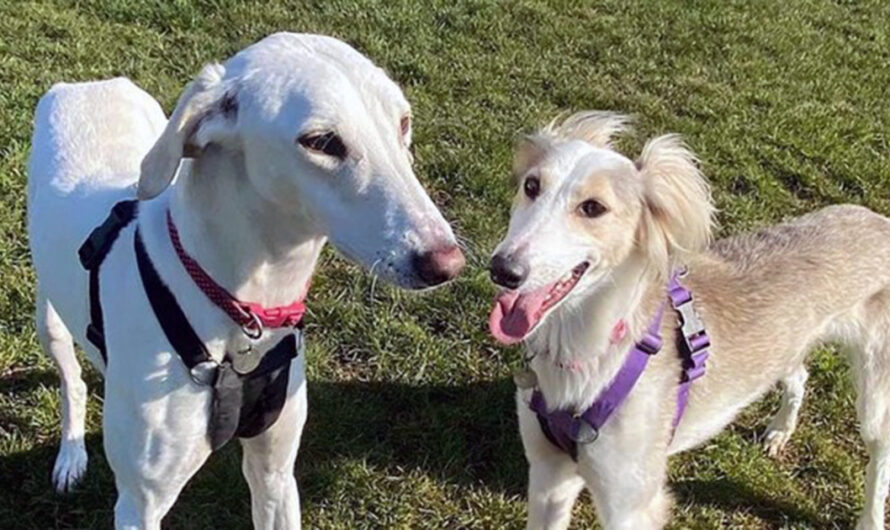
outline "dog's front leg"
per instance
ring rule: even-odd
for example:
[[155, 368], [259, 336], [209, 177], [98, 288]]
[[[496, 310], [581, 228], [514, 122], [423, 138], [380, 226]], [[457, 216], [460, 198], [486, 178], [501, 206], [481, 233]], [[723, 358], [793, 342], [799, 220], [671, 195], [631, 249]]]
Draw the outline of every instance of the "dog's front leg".
[[527, 459], [529, 463], [528, 510], [527, 529], [532, 530], [561, 530], [567, 528], [569, 524], [573, 505], [584, 485], [583, 479], [577, 474], [575, 462], [566, 454], [555, 448], [542, 433], [535, 415], [529, 410], [519, 391], [517, 395], [518, 412], [521, 436]]
[[[672, 502], [671, 496], [665, 484], [666, 455], [643, 454], [632, 451], [625, 453], [621, 447], [632, 447], [630, 443], [625, 442], [604, 448], [593, 458], [584, 455], [579, 458], [579, 472], [584, 478], [592, 494], [602, 526], [608, 530], [657, 530], [663, 528], [669, 519]], [[607, 441], [597, 439], [597, 443]]]
[[528, 497], [528, 519], [527, 526], [529, 530], [536, 529], [561, 530], [568, 527], [571, 517], [572, 508], [577, 497], [584, 485], [583, 479], [575, 472], [574, 464], [570, 459], [566, 458], [569, 462], [552, 459], [541, 459], [530, 463]]
[[[114, 472], [118, 495], [114, 512], [116, 529], [160, 530], [160, 522], [172, 506], [187, 482], [203, 464], [212, 452], [206, 435], [210, 395], [209, 389], [197, 388], [190, 380], [174, 391], [160, 390], [152, 383], [151, 378], [138, 380], [129, 377], [124, 384], [118, 383], [124, 379], [112, 359], [109, 378], [106, 383], [103, 423], [104, 445], [109, 464]], [[182, 374], [177, 378], [183, 384], [187, 377]]]
[[302, 431], [307, 417], [307, 401], [303, 365], [303, 355], [292, 361], [287, 400], [277, 421], [264, 432], [254, 437], [242, 440], [243, 454], [242, 471], [250, 487], [253, 524], [255, 529], [270, 530], [292, 530], [301, 528], [300, 503], [294, 472], [294, 467]]

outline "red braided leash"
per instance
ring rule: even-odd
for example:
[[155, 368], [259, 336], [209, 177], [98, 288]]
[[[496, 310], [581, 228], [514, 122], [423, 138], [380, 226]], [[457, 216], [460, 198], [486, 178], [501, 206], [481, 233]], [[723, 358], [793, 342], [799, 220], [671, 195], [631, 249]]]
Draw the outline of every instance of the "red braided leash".
[[206, 271], [183, 248], [178, 231], [173, 221], [169, 209], [166, 218], [169, 237], [180, 260], [189, 275], [204, 294], [234, 321], [239, 324], [248, 335], [254, 337], [259, 336], [264, 328], [294, 327], [300, 322], [306, 310], [305, 304], [300, 300], [288, 305], [270, 308], [265, 308], [259, 304], [240, 301], [212, 279]]

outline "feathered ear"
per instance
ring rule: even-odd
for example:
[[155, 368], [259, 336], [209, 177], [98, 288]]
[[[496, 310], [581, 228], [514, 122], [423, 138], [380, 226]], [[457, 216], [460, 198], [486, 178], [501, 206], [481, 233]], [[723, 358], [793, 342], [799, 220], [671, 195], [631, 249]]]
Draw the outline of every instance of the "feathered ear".
[[234, 127], [234, 118], [237, 114], [237, 101], [233, 92], [228, 92], [222, 81], [225, 70], [220, 64], [211, 64], [204, 67], [195, 79], [184, 90], [163, 132], [142, 161], [137, 195], [140, 200], [148, 200], [160, 194], [172, 181], [183, 157], [196, 158], [209, 143], [222, 140], [231, 135]]
[[547, 139], [539, 135], [528, 135], [522, 137], [517, 143], [513, 163], [513, 174], [516, 179], [520, 178], [530, 168], [539, 162], [546, 152], [547, 145]]
[[520, 176], [543, 157], [553, 140], [558, 138], [582, 140], [600, 148], [612, 148], [611, 143], [615, 136], [627, 131], [631, 120], [628, 116], [606, 111], [584, 111], [572, 115], [564, 120], [556, 118], [536, 133], [521, 138], [516, 147], [513, 168], [514, 176]]
[[631, 120], [629, 116], [607, 111], [582, 111], [568, 117], [559, 124], [557, 119], [550, 123], [542, 132], [565, 138], [582, 140], [600, 148], [611, 148], [613, 138], [627, 131], [630, 127]]
[[643, 182], [644, 211], [639, 240], [653, 258], [667, 266], [674, 261], [682, 261], [683, 254], [699, 251], [709, 244], [714, 223], [715, 209], [712, 202], [709, 184], [699, 170], [696, 157], [686, 146], [678, 135], [659, 136], [647, 142], [636, 164]]

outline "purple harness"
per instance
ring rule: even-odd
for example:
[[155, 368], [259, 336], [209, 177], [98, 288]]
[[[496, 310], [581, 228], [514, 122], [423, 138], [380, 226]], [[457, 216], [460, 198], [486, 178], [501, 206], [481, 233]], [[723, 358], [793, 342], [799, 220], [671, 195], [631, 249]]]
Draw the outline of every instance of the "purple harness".
[[[663, 302], [653, 317], [646, 332], [630, 351], [624, 363], [613, 380], [588, 409], [580, 413], [564, 410], [548, 411], [544, 397], [540, 390], [535, 390], [529, 405], [536, 415], [543, 432], [551, 443], [577, 459], [577, 444], [588, 444], [596, 440], [602, 427], [630, 393], [646, 367], [649, 357], [658, 353], [663, 345], [660, 333], [664, 310]], [[691, 383], [705, 374], [705, 364], [709, 354], [710, 341], [703, 324], [694, 309], [692, 293], [679, 283], [680, 273], [673, 273], [668, 285], [668, 297], [672, 307], [678, 314], [681, 321], [678, 348], [683, 368], [680, 378], [673, 425], [674, 430], [679, 424], [687, 406]]]

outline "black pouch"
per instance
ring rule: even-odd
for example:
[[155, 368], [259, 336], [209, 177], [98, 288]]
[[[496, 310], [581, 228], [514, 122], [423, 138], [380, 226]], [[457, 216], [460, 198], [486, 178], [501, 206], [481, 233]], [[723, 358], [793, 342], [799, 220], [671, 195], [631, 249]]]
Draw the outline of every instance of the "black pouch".
[[213, 451], [222, 448], [232, 437], [249, 438], [262, 433], [277, 421], [286, 400], [291, 360], [297, 356], [302, 348], [302, 339], [298, 347], [297, 336], [303, 333], [298, 329], [294, 334], [288, 335], [264, 355], [262, 360], [255, 370], [245, 375], [235, 373], [228, 358], [218, 367], [214, 385], [211, 417], [208, 427], [208, 433]]

